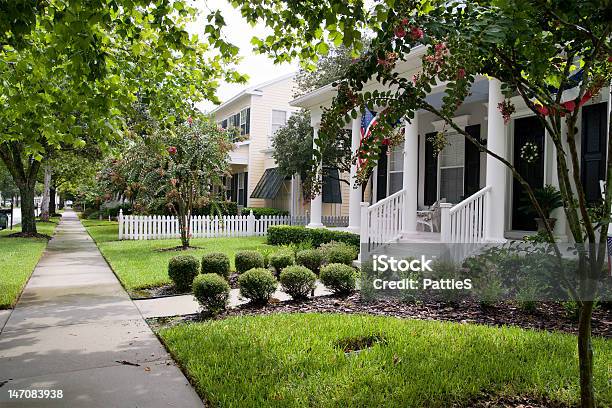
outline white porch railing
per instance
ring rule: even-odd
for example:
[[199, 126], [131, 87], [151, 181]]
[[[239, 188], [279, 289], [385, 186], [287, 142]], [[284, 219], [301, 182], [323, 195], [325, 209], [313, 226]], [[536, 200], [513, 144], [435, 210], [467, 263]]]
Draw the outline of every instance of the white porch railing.
[[370, 206], [366, 202], [361, 203], [361, 244], [366, 246], [368, 251], [372, 250], [377, 247], [396, 240], [401, 237], [403, 224], [403, 208], [405, 204], [407, 195], [407, 190], [401, 190]]
[[485, 225], [488, 195], [491, 190], [491, 186], [486, 186], [469, 197], [452, 207], [448, 204], [444, 206], [441, 205], [441, 241], [449, 243], [480, 243], [485, 241]]
[[[190, 224], [191, 237], [196, 238], [222, 237], [262, 236], [266, 235], [268, 227], [275, 225], [291, 225], [291, 216], [262, 216], [257, 220], [251, 211], [250, 215], [213, 217], [207, 216], [192, 216]], [[118, 219], [120, 240], [148, 240], [176, 238], [180, 237], [179, 225], [177, 217], [171, 216], [149, 216], [123, 215], [121, 210]]]

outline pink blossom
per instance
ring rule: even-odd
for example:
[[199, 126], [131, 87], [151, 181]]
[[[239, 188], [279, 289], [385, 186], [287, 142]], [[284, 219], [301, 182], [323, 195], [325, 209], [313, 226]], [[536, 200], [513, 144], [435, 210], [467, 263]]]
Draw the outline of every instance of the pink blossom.
[[172, 155], [176, 154], [177, 150], [177, 148], [173, 146], [171, 146], [167, 148], [168, 153]]
[[446, 49], [446, 44], [442, 42], [438, 43], [434, 46], [436, 53], [440, 53]]
[[397, 38], [404, 38], [406, 35], [406, 31], [402, 26], [398, 26], [400, 27], [395, 28], [394, 33]]
[[465, 77], [466, 73], [465, 69], [463, 68], [459, 68], [457, 72], [457, 78], [459, 79], [463, 79]]
[[414, 40], [418, 40], [423, 38], [424, 34], [423, 30], [420, 28], [415, 26], [411, 26], [410, 29], [410, 37]]
[[187, 122], [191, 125], [193, 123], [193, 119], [190, 115], [187, 120]]

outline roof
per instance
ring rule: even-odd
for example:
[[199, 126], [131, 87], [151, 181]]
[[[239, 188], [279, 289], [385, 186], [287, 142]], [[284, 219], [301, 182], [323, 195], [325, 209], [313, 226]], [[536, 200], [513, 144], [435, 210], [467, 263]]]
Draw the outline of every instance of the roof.
[[[314, 90], [290, 101], [291, 106], [306, 108], [312, 107], [331, 99], [335, 94], [336, 90], [331, 83], [320, 88]], [[423, 45], [419, 45], [413, 49], [409, 55], [409, 59], [397, 63], [395, 70], [400, 73], [403, 73], [411, 69], [416, 67], [415, 63], [420, 64], [420, 57], [426, 52], [427, 47]], [[371, 83], [377, 82], [374, 79]]]
[[208, 113], [212, 114], [236, 101], [243, 96], [248, 95], [259, 95], [263, 92], [263, 88], [288, 79], [294, 77], [297, 73], [292, 72], [265, 82], [244, 89], [240, 92], [218, 106], [213, 109]]

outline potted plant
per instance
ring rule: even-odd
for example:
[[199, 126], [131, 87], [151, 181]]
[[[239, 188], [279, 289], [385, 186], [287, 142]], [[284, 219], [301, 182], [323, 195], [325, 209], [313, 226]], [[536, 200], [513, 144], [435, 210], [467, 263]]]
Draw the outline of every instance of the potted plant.
[[[551, 229], [554, 229], [556, 218], [551, 218], [552, 211], [563, 206], [562, 196], [559, 191], [553, 185], [547, 185], [542, 188], [534, 189], [534, 195], [546, 217]], [[526, 204], [518, 209], [527, 215], [535, 216], [538, 232], [542, 231], [546, 231], [544, 220], [538, 217], [538, 214], [530, 201], [528, 196], [525, 196], [520, 200]]]

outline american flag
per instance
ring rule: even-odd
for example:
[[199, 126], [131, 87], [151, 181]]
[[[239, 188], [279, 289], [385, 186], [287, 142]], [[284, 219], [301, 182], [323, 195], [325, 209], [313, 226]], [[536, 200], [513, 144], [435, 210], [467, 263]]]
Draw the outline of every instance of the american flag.
[[[373, 127], [378, 123], [377, 116], [375, 112], [371, 112], [370, 110], [366, 108], [364, 114], [362, 115], [360, 133], [361, 133], [360, 146], [363, 145], [364, 140], [368, 138], [371, 134]], [[359, 160], [359, 167], [362, 167], [366, 160], [360, 157]]]
[[612, 275], [612, 236], [608, 235], [607, 238], [608, 261], [608, 272], [611, 277]]
[[[551, 86], [547, 89], [554, 94], [561, 92], [561, 98], [560, 100], [562, 108], [570, 112], [579, 108], [592, 98], [593, 94], [591, 90], [587, 90], [583, 95], [579, 101], [577, 99], [582, 81], [584, 70], [580, 69], [569, 77], [565, 86], [561, 89]], [[551, 114], [555, 111], [553, 108], [542, 105], [536, 105], [540, 113], [544, 116]]]

